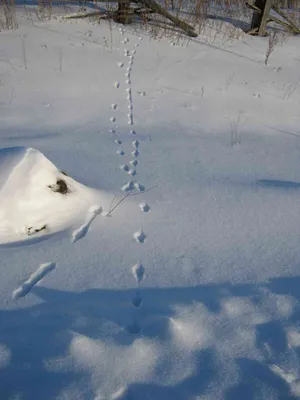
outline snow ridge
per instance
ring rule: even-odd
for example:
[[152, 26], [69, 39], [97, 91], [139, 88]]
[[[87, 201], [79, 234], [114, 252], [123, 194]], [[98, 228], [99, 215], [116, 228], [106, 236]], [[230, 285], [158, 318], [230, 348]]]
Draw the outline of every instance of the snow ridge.
[[39, 281], [40, 281], [47, 275], [56, 268], [56, 264], [52, 262], [49, 263], [41, 264], [39, 268], [17, 289], [13, 292], [13, 298], [16, 299], [26, 296]]

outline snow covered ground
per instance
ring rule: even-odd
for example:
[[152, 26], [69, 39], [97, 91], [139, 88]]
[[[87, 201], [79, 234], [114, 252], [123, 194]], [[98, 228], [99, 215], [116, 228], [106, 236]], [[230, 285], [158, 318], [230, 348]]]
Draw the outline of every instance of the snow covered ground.
[[[238, 39], [230, 40], [208, 31], [194, 40], [183, 38], [155, 39], [137, 27], [121, 27], [102, 22], [98, 26], [85, 21], [36, 21], [19, 12], [19, 30], [0, 33], [0, 243], [1, 269], [0, 292], [0, 399], [36, 400], [81, 400], [120, 399], [137, 400], [296, 399], [300, 397], [300, 200], [300, 53], [299, 38], [293, 37], [278, 43], [266, 67], [264, 63], [268, 39], [237, 35]], [[74, 190], [65, 194], [54, 192], [49, 188], [60, 177]], [[48, 228], [26, 236], [29, 225], [40, 228], [45, 224]]]

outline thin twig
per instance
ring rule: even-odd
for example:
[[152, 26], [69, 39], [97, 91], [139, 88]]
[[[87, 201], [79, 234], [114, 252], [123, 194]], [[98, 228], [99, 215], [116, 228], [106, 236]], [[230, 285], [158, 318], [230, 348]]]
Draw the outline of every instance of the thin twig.
[[25, 38], [23, 35], [21, 38], [22, 50], [22, 54], [23, 58], [24, 68], [27, 69], [27, 64], [26, 51], [25, 42]]
[[111, 211], [114, 201], [116, 197], [116, 195], [114, 195], [109, 208], [109, 213]]
[[128, 197], [131, 195], [131, 196], [143, 194], [149, 191], [158, 186], [159, 185], [156, 185], [142, 192], [135, 193], [131, 193], [135, 190], [135, 188], [131, 189], [115, 206], [111, 209], [110, 210], [106, 216], [106, 217], [110, 216], [115, 209]]
[[148, 189], [142, 192], [135, 193], [131, 194], [131, 196], [140, 195], [145, 193], [157, 187], [159, 185], [154, 185], [156, 186], [151, 187]]
[[135, 188], [131, 189], [116, 205], [117, 206], [115, 206], [110, 210], [106, 216], [109, 217], [107, 216], [111, 215], [114, 210], [128, 197], [133, 190], [135, 190]]

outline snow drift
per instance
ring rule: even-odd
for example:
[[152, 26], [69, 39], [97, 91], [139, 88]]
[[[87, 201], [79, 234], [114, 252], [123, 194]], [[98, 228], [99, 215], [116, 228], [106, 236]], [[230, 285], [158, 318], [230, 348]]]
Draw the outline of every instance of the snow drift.
[[39, 237], [66, 229], [78, 221], [90, 206], [101, 201], [101, 192], [87, 187], [77, 182], [60, 170], [39, 151], [31, 148], [17, 147], [0, 149], [0, 243], [9, 243]]

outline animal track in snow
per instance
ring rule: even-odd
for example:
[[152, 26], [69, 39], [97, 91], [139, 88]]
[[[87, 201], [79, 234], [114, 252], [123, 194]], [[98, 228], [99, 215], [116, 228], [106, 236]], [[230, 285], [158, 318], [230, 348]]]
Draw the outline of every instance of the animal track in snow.
[[110, 129], [109, 132], [113, 134], [115, 134], [115, 130], [114, 129]]
[[[144, 266], [140, 263], [136, 263], [132, 268], [132, 274], [137, 282], [139, 286], [140, 284], [144, 278], [145, 270]], [[136, 308], [140, 307], [141, 304], [143, 299], [141, 293], [139, 289], [138, 288], [132, 298], [132, 305]]]
[[[136, 44], [134, 49], [130, 51], [125, 48], [124, 51], [124, 57], [129, 57], [124, 80], [127, 86], [125, 90], [126, 91], [127, 105], [128, 110], [127, 117], [129, 125], [134, 125], [134, 120], [132, 92], [132, 68], [136, 51], [135, 49], [140, 45]], [[123, 170], [129, 175], [133, 177], [137, 175], [136, 168], [138, 162], [136, 159], [139, 155], [139, 150], [140, 142], [137, 140], [133, 140], [132, 143], [133, 150], [131, 154], [135, 159], [129, 160], [130, 168], [125, 164], [120, 167]], [[144, 192], [146, 188], [134, 179], [121, 186], [121, 190], [128, 193], [134, 190], [138, 192]], [[144, 277], [145, 270], [142, 264], [139, 263], [132, 267], [132, 273], [139, 285]], [[135, 335], [139, 334], [141, 331], [139, 320], [136, 315], [130, 324], [127, 328], [128, 333]], [[136, 308], [140, 307], [143, 299], [140, 291], [138, 288], [132, 298], [132, 305]], [[144, 243], [146, 239], [146, 235], [142, 229], [133, 234], [133, 237], [137, 243]], [[150, 208], [147, 203], [140, 203], [140, 209], [144, 212], [149, 212]], [[131, 129], [129, 133], [132, 135], [136, 135], [135, 130]], [[121, 42], [126, 44], [127, 42], [126, 38]]]
[[152, 209], [151, 208], [146, 202], [142, 202], [144, 203], [139, 204], [140, 209], [144, 212], [148, 212]]
[[111, 118], [110, 116], [110, 120], [113, 124], [116, 120], [116, 118], [112, 116]]
[[129, 170], [128, 171], [128, 175], [132, 176], [136, 176], [136, 170], [131, 169]]
[[114, 85], [115, 88], [119, 88], [120, 86], [120, 82], [115, 82]]
[[145, 233], [141, 230], [136, 232], [133, 234], [134, 239], [139, 243], [144, 243], [146, 238], [146, 237]]
[[133, 321], [130, 325], [128, 325], [127, 329], [128, 333], [133, 335], [137, 335], [141, 332], [141, 328], [137, 321]]
[[137, 290], [135, 294], [132, 299], [132, 302], [133, 306], [137, 308], [140, 307], [140, 306], [142, 302], [142, 297], [139, 291]]
[[117, 104], [111, 104], [111, 108], [112, 110], [116, 110], [117, 108]]
[[134, 160], [129, 161], [129, 164], [134, 167], [136, 167], [138, 163], [138, 162], [136, 159]]
[[114, 143], [118, 144], [116, 145], [121, 145], [122, 143], [122, 141], [120, 140], [114, 140]]
[[121, 155], [122, 156], [126, 155], [124, 154], [126, 153], [122, 150], [117, 150], [117, 154]]
[[134, 189], [134, 185], [132, 181], [127, 182], [129, 183], [124, 184], [121, 188], [122, 191], [124, 192], [128, 192]]
[[38, 282], [42, 279], [56, 267], [56, 264], [52, 262], [49, 263], [41, 264], [37, 270], [37, 271], [32, 274], [19, 288], [14, 291], [13, 292], [12, 297], [15, 299], [26, 296]]
[[145, 187], [141, 184], [137, 182], [135, 182], [134, 185], [135, 189], [140, 192], [141, 192], [145, 191]]
[[132, 268], [132, 273], [137, 282], [140, 284], [144, 278], [145, 270], [144, 266], [140, 263], [136, 263]]
[[124, 64], [123, 62], [119, 62], [118, 65], [119, 68], [123, 68]]
[[96, 206], [94, 206], [89, 209], [89, 212], [86, 218], [86, 222], [77, 229], [73, 231], [72, 236], [72, 242], [74, 243], [79, 240], [83, 238], [87, 233], [93, 221], [96, 217], [98, 215], [102, 213], [102, 207]]

